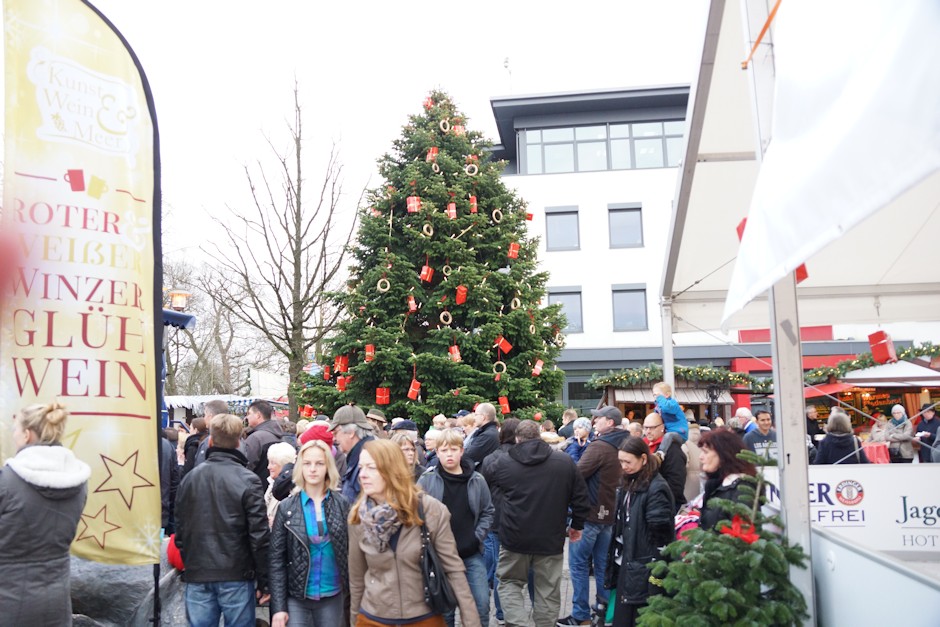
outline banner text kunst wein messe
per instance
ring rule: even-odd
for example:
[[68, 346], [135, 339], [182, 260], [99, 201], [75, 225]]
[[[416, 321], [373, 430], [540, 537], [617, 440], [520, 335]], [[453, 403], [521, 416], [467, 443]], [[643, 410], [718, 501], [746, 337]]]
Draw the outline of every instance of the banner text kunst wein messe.
[[155, 321], [160, 304], [155, 297], [155, 269], [159, 268], [159, 215], [155, 127], [146, 82], [120, 36], [88, 5], [78, 0], [5, 0], [5, 130], [3, 227], [14, 232], [23, 264], [14, 277], [13, 289], [0, 313], [0, 458], [15, 454], [9, 436], [12, 417], [19, 408], [32, 403], [62, 402], [71, 411], [63, 443], [92, 467], [86, 506], [72, 548], [78, 556], [112, 563], [143, 564], [158, 562], [160, 541], [160, 484], [157, 466], [157, 383]]

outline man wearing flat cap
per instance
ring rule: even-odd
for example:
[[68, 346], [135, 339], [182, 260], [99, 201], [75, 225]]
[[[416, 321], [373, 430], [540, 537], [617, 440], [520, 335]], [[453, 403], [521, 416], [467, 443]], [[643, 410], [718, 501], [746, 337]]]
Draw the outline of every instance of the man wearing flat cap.
[[366, 413], [366, 417], [369, 421], [376, 437], [387, 437], [386, 433], [387, 421], [384, 412], [376, 408], [371, 408]]
[[353, 405], [345, 405], [336, 411], [330, 425], [330, 430], [334, 436], [334, 442], [346, 455], [346, 470], [342, 478], [341, 492], [351, 503], [355, 500], [360, 490], [358, 479], [359, 473], [359, 457], [364, 443], [373, 439], [372, 432], [372, 425], [360, 408]]

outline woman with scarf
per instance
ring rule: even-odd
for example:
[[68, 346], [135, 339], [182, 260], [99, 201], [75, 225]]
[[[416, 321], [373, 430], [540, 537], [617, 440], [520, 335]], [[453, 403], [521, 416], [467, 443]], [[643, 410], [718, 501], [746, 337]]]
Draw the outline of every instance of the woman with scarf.
[[338, 490], [339, 475], [329, 446], [321, 440], [310, 440], [303, 444], [293, 470], [293, 482], [296, 486], [291, 495], [277, 505], [271, 534], [269, 555], [272, 627], [284, 627], [288, 624], [314, 627], [348, 624], [348, 601], [349, 585], [347, 565], [349, 503]]
[[[891, 410], [892, 418], [884, 424], [884, 441], [889, 443], [890, 463], [911, 463], [915, 455], [913, 444], [913, 426], [907, 415], [904, 407], [897, 403]], [[872, 428], [872, 438], [874, 441], [875, 428]]]
[[413, 471], [407, 464], [398, 444], [387, 440], [372, 440], [365, 443], [359, 461], [361, 492], [349, 515], [349, 566], [352, 624], [357, 626], [442, 627], [446, 624], [442, 615], [433, 613], [425, 601], [421, 561], [422, 543], [421, 523], [427, 526], [430, 538], [458, 600], [462, 624], [466, 627], [480, 627], [480, 621], [451, 529], [449, 511], [442, 503], [422, 493], [414, 482]]
[[650, 582], [649, 563], [660, 558], [660, 549], [675, 539], [673, 496], [669, 486], [659, 473], [660, 458], [651, 454], [648, 446], [641, 438], [629, 437], [622, 442], [617, 453], [623, 474], [622, 483], [617, 492], [614, 525], [605, 575], [605, 588], [616, 589], [613, 623], [614, 627], [631, 627], [636, 624], [639, 609], [646, 605], [650, 594], [662, 590]]
[[869, 460], [858, 439], [854, 434], [849, 417], [845, 414], [840, 412], [832, 412], [828, 419], [825, 437], [819, 442], [817, 455], [812, 463], [817, 465], [830, 464], [868, 464]]
[[70, 550], [86, 499], [90, 468], [60, 443], [69, 413], [60, 403], [30, 405], [14, 416], [12, 440], [18, 452], [0, 470], [0, 582], [0, 625], [58, 626], [71, 624], [72, 610], [70, 599]]

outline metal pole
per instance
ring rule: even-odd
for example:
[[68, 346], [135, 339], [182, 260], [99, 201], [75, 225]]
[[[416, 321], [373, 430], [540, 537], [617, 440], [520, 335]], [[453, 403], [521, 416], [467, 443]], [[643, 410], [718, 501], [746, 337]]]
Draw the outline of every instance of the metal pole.
[[662, 366], [663, 368], [663, 381], [675, 390], [674, 360], [672, 336], [672, 300], [663, 298], [661, 304], [663, 354]]
[[[808, 451], [806, 443], [806, 424], [804, 412], [803, 375], [795, 279], [792, 273], [770, 289], [771, 342], [775, 404], [774, 409], [780, 476], [781, 515], [786, 526], [786, 534], [791, 544], [799, 544], [807, 554], [811, 554], [810, 508], [808, 487]], [[816, 624], [813, 571], [810, 557], [806, 569], [790, 567], [790, 579], [804, 597], [810, 618], [807, 624]]]

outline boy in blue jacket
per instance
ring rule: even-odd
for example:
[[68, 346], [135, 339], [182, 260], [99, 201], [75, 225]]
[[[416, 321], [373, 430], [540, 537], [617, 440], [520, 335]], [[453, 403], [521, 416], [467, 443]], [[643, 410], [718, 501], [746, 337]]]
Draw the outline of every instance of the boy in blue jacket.
[[671, 445], [681, 446], [688, 438], [688, 421], [678, 402], [672, 396], [672, 389], [670, 385], [664, 382], [659, 382], [653, 386], [652, 391], [655, 398], [655, 411], [661, 415], [665, 426], [665, 434], [656, 454], [662, 459]]

